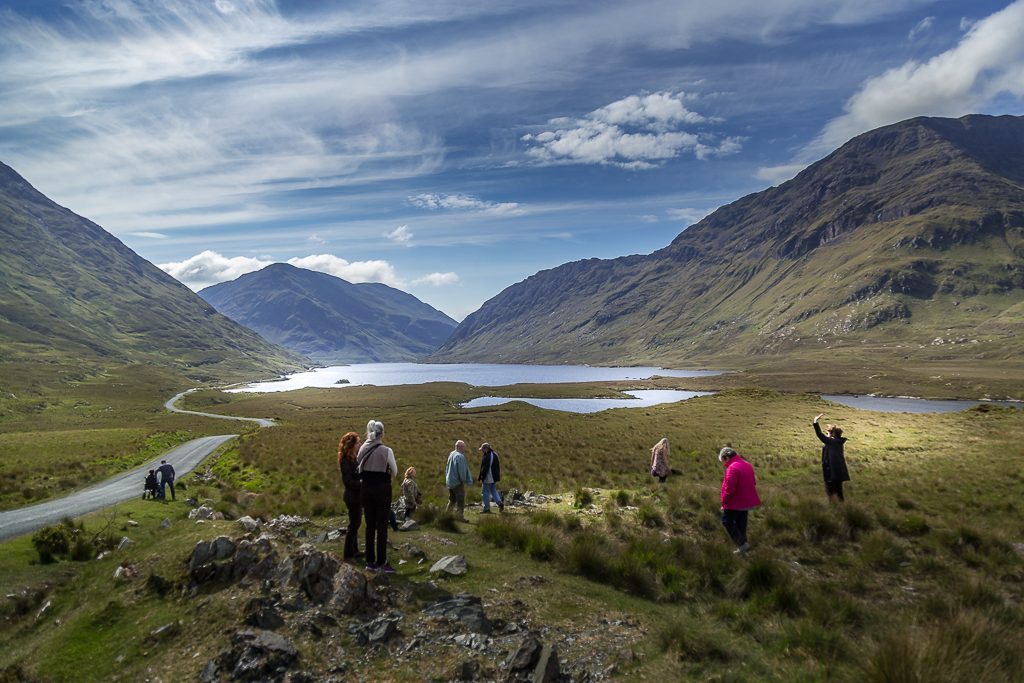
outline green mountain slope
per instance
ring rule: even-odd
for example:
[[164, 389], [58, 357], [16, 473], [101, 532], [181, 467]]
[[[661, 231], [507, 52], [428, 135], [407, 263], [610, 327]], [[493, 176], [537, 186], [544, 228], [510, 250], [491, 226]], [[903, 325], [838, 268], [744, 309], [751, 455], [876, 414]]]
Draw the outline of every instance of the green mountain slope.
[[463, 322], [433, 358], [450, 361], [554, 361], [682, 363], [729, 357], [736, 368], [753, 356], [841, 353], [840, 348], [869, 348], [901, 358], [994, 360], [1020, 357], [1024, 342], [1024, 117], [969, 116], [959, 119], [917, 118], [863, 134], [782, 185], [743, 198], [720, 209], [680, 234], [669, 246], [650, 255], [575, 262], [541, 272], [501, 292]]
[[317, 361], [342, 363], [416, 360], [436, 350], [448, 337], [457, 324], [454, 320], [407, 293], [379, 283], [354, 284], [330, 275], [279, 263], [229, 282], [219, 283], [201, 291], [200, 295], [228, 317], [256, 331], [264, 337]]
[[50, 201], [7, 165], [0, 164], [0, 307], [0, 358], [4, 363], [35, 362], [44, 357], [63, 363], [146, 362], [173, 368], [194, 377], [221, 378], [299, 368], [302, 357], [272, 344], [218, 313], [193, 292], [144, 259], [99, 226]]

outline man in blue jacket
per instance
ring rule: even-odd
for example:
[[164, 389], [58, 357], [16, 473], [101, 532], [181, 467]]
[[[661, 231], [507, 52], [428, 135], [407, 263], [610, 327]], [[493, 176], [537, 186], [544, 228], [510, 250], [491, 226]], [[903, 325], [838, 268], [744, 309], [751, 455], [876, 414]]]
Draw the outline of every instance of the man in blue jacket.
[[172, 500], [176, 500], [174, 484], [175, 474], [174, 468], [163, 459], [160, 466], [157, 470], [161, 477], [159, 498], [165, 501], [166, 493], [166, 488], [169, 486], [172, 498]]
[[467, 521], [464, 514], [465, 500], [465, 486], [473, 482], [465, 455], [465, 443], [459, 439], [455, 444], [455, 449], [449, 455], [446, 467], [446, 485], [449, 491], [449, 501], [445, 510], [451, 512], [453, 508], [458, 510], [458, 517], [460, 521]]

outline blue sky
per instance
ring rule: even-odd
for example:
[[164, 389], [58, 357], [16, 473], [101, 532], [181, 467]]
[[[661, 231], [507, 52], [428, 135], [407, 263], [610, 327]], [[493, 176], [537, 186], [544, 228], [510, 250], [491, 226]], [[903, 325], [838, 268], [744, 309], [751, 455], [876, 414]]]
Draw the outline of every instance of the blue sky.
[[860, 132], [915, 115], [1024, 114], [1024, 3], [910, 0], [656, 0], [559, 2], [527, 0], [501, 2], [385, 0], [337, 3], [254, 0], [22, 0], [0, 4], [0, 157], [51, 198], [98, 223], [195, 290], [281, 260], [355, 280], [398, 285], [460, 320], [504, 287], [569, 260], [653, 252], [712, 209], [779, 182]]

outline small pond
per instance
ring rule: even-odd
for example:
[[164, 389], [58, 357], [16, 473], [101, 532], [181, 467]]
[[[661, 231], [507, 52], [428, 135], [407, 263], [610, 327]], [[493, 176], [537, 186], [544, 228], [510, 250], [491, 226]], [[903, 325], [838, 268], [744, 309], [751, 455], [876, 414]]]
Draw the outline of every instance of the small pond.
[[984, 403], [988, 403], [1016, 407], [1024, 407], [1023, 403], [1012, 401], [942, 400], [923, 399], [908, 397], [883, 397], [864, 395], [839, 395], [821, 394], [823, 399], [861, 410], [867, 410], [883, 412], [934, 413], [956, 412]]
[[633, 397], [628, 399], [616, 398], [560, 398], [496, 397], [488, 396], [476, 398], [463, 404], [462, 408], [473, 408], [499, 405], [515, 401], [522, 401], [541, 408], [576, 413], [594, 413], [614, 408], [640, 408], [682, 401], [699, 396], [708, 395], [715, 392], [708, 392], [673, 390], [632, 390], [624, 393]]

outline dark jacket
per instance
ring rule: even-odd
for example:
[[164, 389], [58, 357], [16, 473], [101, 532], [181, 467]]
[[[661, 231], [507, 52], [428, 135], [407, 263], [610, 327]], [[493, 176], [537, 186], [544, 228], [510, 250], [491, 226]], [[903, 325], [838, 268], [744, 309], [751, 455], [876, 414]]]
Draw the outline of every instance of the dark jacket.
[[175, 472], [173, 467], [168, 463], [163, 463], [157, 470], [161, 477], [161, 482], [173, 482], [175, 479]]
[[823, 443], [822, 452], [822, 468], [824, 480], [833, 483], [849, 481], [850, 479], [844, 455], [844, 443], [848, 440], [844, 437], [833, 437], [822, 432], [816, 421], [813, 425], [817, 436]]
[[154, 472], [153, 474], [148, 474], [145, 479], [144, 488], [147, 490], [156, 490], [158, 487], [158, 483], [157, 476]]
[[480, 468], [478, 480], [483, 483], [486, 477], [488, 468], [490, 468], [492, 477], [495, 483], [500, 482], [500, 461], [497, 453], [492, 450], [483, 455]]
[[359, 494], [361, 482], [358, 475], [356, 462], [347, 458], [342, 458], [340, 466], [341, 475], [346, 494]]

